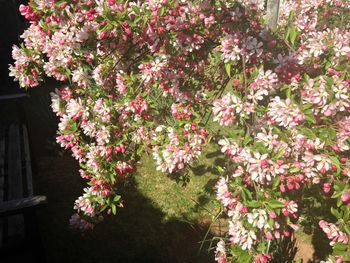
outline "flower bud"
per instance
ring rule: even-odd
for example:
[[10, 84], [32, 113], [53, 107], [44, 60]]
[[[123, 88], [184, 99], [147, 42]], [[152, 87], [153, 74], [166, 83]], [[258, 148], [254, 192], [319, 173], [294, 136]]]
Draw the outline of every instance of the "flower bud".
[[328, 183], [324, 183], [323, 185], [323, 189], [324, 193], [329, 193], [331, 189], [331, 185]]

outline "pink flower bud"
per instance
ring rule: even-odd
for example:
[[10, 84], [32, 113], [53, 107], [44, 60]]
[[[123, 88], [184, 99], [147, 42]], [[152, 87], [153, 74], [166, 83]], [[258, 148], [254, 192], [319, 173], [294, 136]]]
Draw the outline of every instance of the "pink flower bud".
[[282, 211], [283, 215], [287, 217], [289, 215], [289, 211], [286, 209], [282, 209]]
[[277, 163], [280, 167], [283, 163], [283, 160], [277, 160]]
[[339, 152], [340, 151], [340, 147], [337, 145], [333, 145], [332, 148], [334, 151]]
[[26, 6], [22, 4], [19, 6], [19, 10], [21, 13], [25, 13], [27, 10], [27, 6]]
[[324, 183], [323, 185], [323, 189], [324, 193], [329, 193], [331, 189], [331, 185], [328, 183]]
[[281, 235], [279, 231], [275, 231], [274, 234], [274, 235], [276, 239], [280, 239]]
[[339, 160], [343, 163], [346, 163], [347, 162], [347, 158], [343, 157]]
[[268, 240], [272, 240], [273, 238], [273, 236], [271, 232], [267, 232], [266, 235], [266, 237]]
[[322, 219], [319, 223], [320, 228], [322, 228], [322, 229], [326, 227], [327, 226], [327, 222], [323, 220]]
[[261, 166], [262, 168], [266, 168], [267, 164], [267, 160], [265, 159], [263, 160], [261, 160]]
[[269, 217], [273, 219], [277, 218], [277, 214], [273, 211], [270, 211], [269, 213]]
[[341, 200], [345, 203], [349, 203], [350, 201], [350, 195], [347, 193], [343, 193], [341, 197]]
[[224, 194], [224, 196], [225, 198], [229, 198], [230, 196], [230, 192], [226, 191]]
[[336, 263], [343, 263], [343, 260], [341, 256], [336, 256]]
[[281, 184], [280, 186], [280, 190], [283, 194], [286, 190], [284, 184]]

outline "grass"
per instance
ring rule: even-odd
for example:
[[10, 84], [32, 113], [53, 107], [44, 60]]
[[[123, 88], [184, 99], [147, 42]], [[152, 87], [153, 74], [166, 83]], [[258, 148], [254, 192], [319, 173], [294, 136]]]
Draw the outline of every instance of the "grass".
[[191, 221], [195, 221], [204, 216], [208, 216], [209, 211], [215, 211], [215, 206], [213, 198], [213, 188], [218, 176], [213, 173], [215, 163], [215, 159], [207, 159], [207, 155], [216, 150], [215, 145], [209, 145], [203, 153], [200, 158], [192, 167], [189, 171], [188, 177], [188, 182], [184, 181], [178, 182], [165, 174], [157, 171], [152, 159], [150, 162], [149, 157], [145, 158], [141, 161], [141, 166], [138, 173], [134, 178], [139, 190], [143, 195], [152, 200], [154, 206], [160, 209], [165, 215], [164, 219], [165, 221], [171, 218], [184, 219]]

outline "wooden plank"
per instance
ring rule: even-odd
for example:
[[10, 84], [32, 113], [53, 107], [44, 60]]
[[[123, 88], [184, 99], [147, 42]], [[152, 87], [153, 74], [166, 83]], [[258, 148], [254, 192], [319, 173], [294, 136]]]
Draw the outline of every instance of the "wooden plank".
[[5, 175], [5, 142], [6, 130], [4, 129], [0, 129], [0, 202], [4, 200], [4, 193]]
[[[18, 199], [23, 197], [22, 167], [20, 145], [20, 134], [19, 125], [11, 125], [9, 129], [8, 144], [8, 187], [8, 196], [7, 200], [11, 200]], [[15, 242], [15, 241], [24, 236], [24, 220], [23, 215], [16, 215], [8, 217], [8, 239], [9, 243]]]
[[29, 95], [25, 93], [20, 93], [18, 94], [14, 94], [4, 95], [0, 96], [0, 100], [7, 100], [16, 99], [25, 98], [29, 97]]
[[33, 188], [32, 171], [30, 153], [29, 142], [27, 128], [24, 124], [22, 129], [23, 137], [22, 135], [24, 147], [24, 154], [23, 152], [24, 157], [26, 174], [27, 189], [29, 198], [30, 197], [33, 196]]
[[24, 198], [20, 199], [17, 199], [0, 203], [0, 215], [1, 217], [6, 216], [13, 214], [25, 212], [24, 211], [38, 206], [39, 205], [47, 203], [47, 197], [45, 196], [33, 196], [31, 197]]
[[[0, 204], [3, 202], [4, 198], [5, 170], [5, 140], [6, 132], [5, 128], [1, 128], [3, 129], [0, 129]], [[0, 218], [0, 247], [2, 247], [3, 237], [4, 219]]]
[[267, 22], [268, 27], [272, 30], [276, 30], [278, 24], [279, 14], [280, 4], [281, 0], [268, 0], [267, 3], [267, 12], [266, 16]]
[[8, 146], [8, 160], [7, 158], [8, 164], [8, 196], [7, 200], [11, 200], [21, 198], [23, 197], [23, 192], [22, 169], [21, 155], [20, 140], [20, 134], [19, 125], [11, 125], [9, 129]]

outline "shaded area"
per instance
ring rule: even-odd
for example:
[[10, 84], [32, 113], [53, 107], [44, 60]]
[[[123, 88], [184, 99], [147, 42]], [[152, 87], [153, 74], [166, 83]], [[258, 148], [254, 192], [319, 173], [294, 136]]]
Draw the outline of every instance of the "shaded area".
[[[36, 210], [32, 209], [23, 211], [19, 214], [22, 214], [24, 218], [22, 229], [23, 233], [11, 236], [7, 236], [9, 229], [10, 217], [6, 217], [1, 226], [2, 230], [0, 236], [2, 243], [0, 247], [0, 262], [7, 262], [11, 263], [20, 262], [45, 262], [45, 259], [43, 255], [43, 249], [40, 235], [39, 234], [38, 226], [36, 216]], [[25, 123], [26, 123], [23, 105], [24, 101], [23, 99], [3, 100], [0, 103], [0, 129], [5, 129], [11, 125]], [[4, 191], [6, 193], [9, 185], [7, 181]], [[6, 172], [8, 172], [7, 168], [9, 164], [5, 163]], [[20, 151], [24, 151], [22, 147]], [[20, 169], [23, 169], [23, 165]], [[27, 178], [23, 178], [24, 181]], [[8, 144], [6, 148], [8, 148]]]
[[[213, 262], [213, 252], [207, 253], [207, 246], [211, 242], [207, 242], [199, 254], [200, 243], [204, 237], [208, 226], [204, 224], [199, 224], [194, 218], [191, 209], [192, 201], [186, 197], [177, 202], [171, 195], [182, 195], [181, 186], [174, 187], [175, 182], [163, 175], [155, 174], [153, 163], [145, 168], [137, 175], [138, 181], [134, 178], [123, 189], [122, 195], [125, 202], [125, 207], [119, 210], [117, 216], [111, 216], [91, 231], [82, 235], [71, 231], [68, 224], [71, 216], [74, 212], [73, 208], [74, 200], [81, 195], [86, 184], [80, 177], [78, 172], [79, 168], [77, 162], [70, 157], [68, 152], [62, 150], [55, 142], [55, 137], [58, 119], [51, 111], [50, 104], [51, 104], [49, 92], [62, 85], [49, 80], [44, 87], [29, 90], [30, 98], [23, 101], [22, 105], [28, 124], [32, 149], [37, 167], [34, 177], [34, 186], [37, 194], [47, 195], [49, 204], [38, 211], [39, 230], [43, 240], [45, 254], [48, 262], [192, 262]], [[160, 178], [158, 186], [164, 186], [162, 204], [157, 203], [152, 194], [158, 195], [160, 188], [154, 189], [156, 178]], [[186, 194], [192, 193], [195, 197], [194, 188], [200, 183], [193, 184], [191, 182]], [[206, 182], [208, 175], [197, 178], [201, 182]]]
[[[325, 260], [328, 256], [328, 255], [332, 253], [332, 249], [328, 242], [330, 242], [326, 235], [319, 226], [318, 223], [322, 219], [328, 222], [336, 222], [334, 216], [330, 213], [331, 207], [336, 207], [336, 201], [323, 193], [319, 185], [314, 185], [307, 194], [303, 194], [303, 202], [304, 206], [300, 208], [302, 212], [305, 216], [305, 220], [301, 224], [305, 233], [310, 236], [310, 242], [314, 248], [314, 252], [312, 256], [313, 260], [312, 262], [317, 262], [321, 260]], [[301, 198], [299, 195], [299, 199]]]
[[18, 10], [20, 4], [24, 4], [28, 1], [24, 0], [0, 0], [0, 30], [1, 34], [0, 43], [0, 95], [12, 93], [17, 93], [24, 92], [19, 89], [18, 83], [14, 83], [12, 78], [9, 77], [9, 69], [8, 71], [9, 64], [13, 63], [12, 55], [12, 47], [14, 44], [18, 45], [19, 41], [19, 36], [24, 30], [26, 24], [23, 18], [20, 14]]
[[270, 262], [275, 263], [282, 263], [280, 262], [288, 263], [292, 263], [294, 260], [297, 252], [296, 239], [293, 235], [291, 238], [284, 238], [278, 242], [278, 243], [275, 249], [275, 253], [273, 256], [273, 260]]
[[207, 230], [193, 223], [188, 223], [175, 219], [171, 219], [163, 222], [164, 214], [159, 209], [155, 208], [151, 200], [140, 194], [136, 187], [135, 180], [124, 189], [122, 195], [127, 205], [118, 211], [118, 215], [107, 218], [102, 224], [97, 225], [95, 229], [82, 236], [76, 233], [72, 233], [68, 227], [68, 221], [73, 211], [72, 205], [76, 197], [80, 195], [84, 182], [79, 177], [77, 172], [78, 168], [76, 162], [69, 157], [41, 158], [39, 166], [39, 175], [36, 182], [38, 192], [47, 195], [49, 200], [49, 207], [40, 210], [39, 215], [41, 230], [47, 254], [48, 262], [212, 262], [211, 254], [208, 255], [204, 248], [199, 255], [199, 243]]

